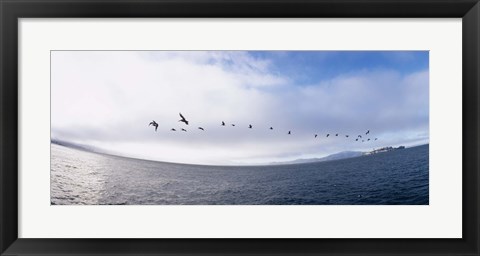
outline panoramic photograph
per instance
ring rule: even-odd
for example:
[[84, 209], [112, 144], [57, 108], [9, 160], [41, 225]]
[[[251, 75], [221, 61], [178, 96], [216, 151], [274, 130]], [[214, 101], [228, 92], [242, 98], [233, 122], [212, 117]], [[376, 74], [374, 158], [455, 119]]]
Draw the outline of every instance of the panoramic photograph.
[[429, 51], [51, 51], [51, 108], [50, 195], [51, 205], [429, 205]]

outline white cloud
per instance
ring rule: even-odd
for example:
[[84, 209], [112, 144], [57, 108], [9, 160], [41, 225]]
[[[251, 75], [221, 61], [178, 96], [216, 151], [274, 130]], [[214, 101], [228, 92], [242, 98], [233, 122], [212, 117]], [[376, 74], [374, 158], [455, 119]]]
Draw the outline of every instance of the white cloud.
[[[65, 52], [52, 52], [52, 137], [95, 146], [124, 155], [163, 161], [209, 164], [257, 163], [307, 157], [316, 157], [344, 150], [366, 150], [375, 147], [406, 143], [428, 142], [428, 70], [403, 76], [392, 70], [362, 71], [344, 75], [309, 86], [297, 86], [289, 78], [272, 72], [273, 63], [267, 60], [254, 58], [246, 52]], [[364, 133], [367, 129], [371, 129], [372, 137], [379, 137], [379, 141], [371, 144], [360, 144], [352, 141], [356, 134]], [[170, 132], [170, 128], [184, 127], [178, 120], [181, 111], [191, 123], [187, 133]], [[326, 139], [325, 133], [350, 134], [350, 140], [338, 137]], [[153, 119], [160, 124], [157, 134], [148, 124]], [[220, 127], [220, 121], [235, 123], [236, 127]], [[313, 133], [318, 133], [321, 139], [313, 140]], [[197, 130], [198, 125], [204, 127], [206, 131]], [[288, 130], [292, 130], [293, 136], [286, 135]], [[254, 129], [246, 128], [248, 124], [254, 125]]]

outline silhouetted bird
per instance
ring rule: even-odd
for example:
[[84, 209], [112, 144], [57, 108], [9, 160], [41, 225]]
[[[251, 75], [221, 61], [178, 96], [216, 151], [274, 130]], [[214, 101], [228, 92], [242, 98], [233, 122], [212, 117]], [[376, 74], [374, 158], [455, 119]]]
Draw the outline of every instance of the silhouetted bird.
[[288, 135], [292, 134], [291, 133], [291, 131], [288, 131]]
[[371, 131], [367, 130], [366, 134], [367, 136], [370, 132]]
[[331, 134], [327, 134], [326, 137], [329, 137], [330, 135]]
[[251, 130], [252, 126], [251, 123], [248, 128], [250, 128]]
[[273, 130], [273, 127], [268, 128], [271, 130]]
[[344, 135], [348, 138], [350, 136], [348, 135]]
[[225, 126], [225, 122], [223, 120], [221, 125], [224, 126]]
[[361, 141], [364, 142], [364, 140]]
[[337, 134], [334, 136], [338, 136], [338, 132]]
[[182, 128], [181, 130], [185, 132], [188, 131]]
[[155, 127], [155, 132], [156, 132], [158, 127], [158, 123], [156, 123], [153, 119], [152, 122], [149, 123], [149, 126], [152, 125]]
[[314, 136], [316, 139], [318, 135], [316, 134]]
[[232, 124], [230, 125], [234, 127], [235, 125], [236, 124]]
[[172, 128], [171, 131], [176, 131], [176, 129]]
[[180, 122], [184, 122], [187, 126], [188, 124], [189, 123], [181, 113], [179, 113], [179, 114], [181, 118], [182, 119], [178, 121]]
[[362, 136], [360, 135], [357, 136], [360, 138], [362, 138]]
[[204, 131], [204, 128], [200, 127], [198, 127], [198, 129]]
[[358, 141], [358, 138], [355, 140]]
[[366, 141], [370, 141], [370, 137], [369, 139]]
[[377, 138], [374, 139], [377, 140]]

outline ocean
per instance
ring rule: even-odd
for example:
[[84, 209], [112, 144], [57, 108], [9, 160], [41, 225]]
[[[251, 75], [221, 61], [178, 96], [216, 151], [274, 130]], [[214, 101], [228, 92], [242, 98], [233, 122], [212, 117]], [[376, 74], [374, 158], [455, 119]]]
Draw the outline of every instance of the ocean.
[[58, 145], [51, 144], [51, 205], [58, 205], [429, 205], [429, 146], [425, 145], [367, 156], [324, 162], [284, 165], [252, 166], [211, 166], [168, 163], [134, 159], [89, 152]]

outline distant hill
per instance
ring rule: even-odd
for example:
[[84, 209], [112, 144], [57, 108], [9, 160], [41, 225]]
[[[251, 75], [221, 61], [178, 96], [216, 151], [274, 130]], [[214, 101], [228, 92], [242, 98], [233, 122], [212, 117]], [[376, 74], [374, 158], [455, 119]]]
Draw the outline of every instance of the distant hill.
[[51, 139], [51, 143], [54, 144], [63, 146], [76, 149], [93, 152], [99, 153], [103, 153], [102, 151], [94, 147], [80, 144], [64, 141], [56, 139]]
[[307, 163], [320, 162], [329, 161], [343, 159], [356, 157], [364, 155], [364, 152], [356, 151], [345, 151], [333, 154], [332, 154], [325, 157], [319, 158], [299, 159], [293, 160], [294, 161], [276, 162], [275, 162], [270, 163], [274, 165], [291, 164]]

